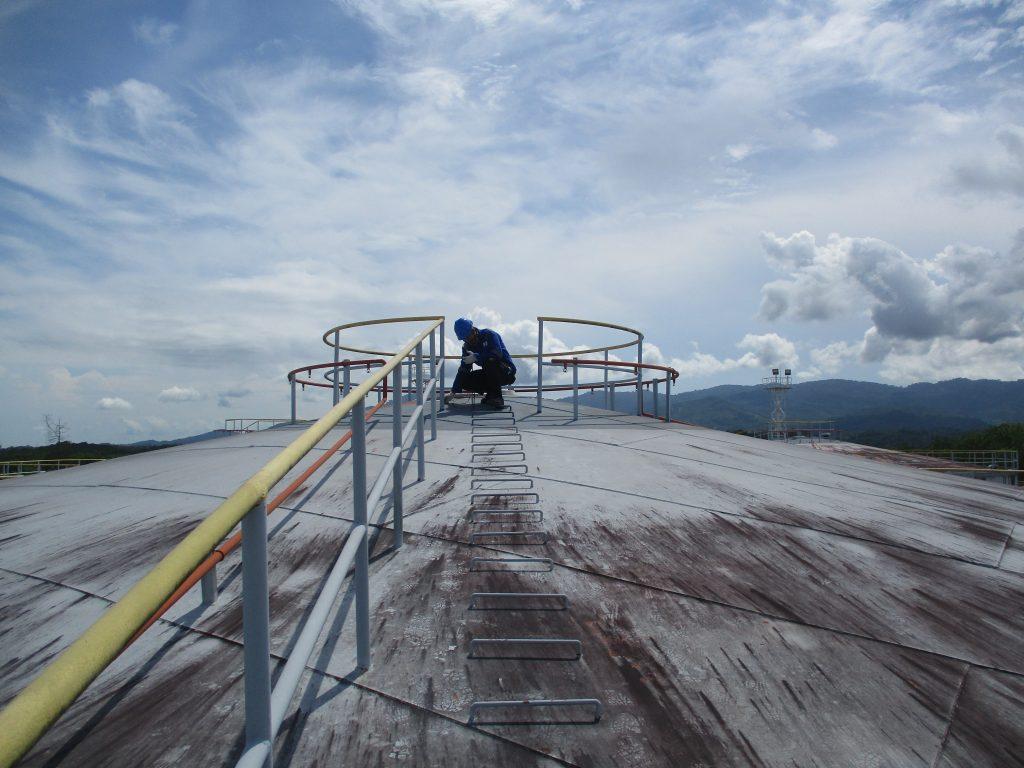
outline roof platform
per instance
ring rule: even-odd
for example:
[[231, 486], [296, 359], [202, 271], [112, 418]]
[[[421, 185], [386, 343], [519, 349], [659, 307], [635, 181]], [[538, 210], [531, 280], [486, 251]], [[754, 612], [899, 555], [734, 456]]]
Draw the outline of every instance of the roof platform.
[[[395, 550], [389, 503], [374, 512], [370, 582], [372, 665], [357, 670], [353, 591], [347, 583], [314, 650], [275, 745], [274, 765], [757, 766], [998, 767], [1024, 765], [1024, 503], [1021, 490], [873, 460], [596, 409], [548, 399], [539, 415], [532, 397], [512, 398], [509, 417], [466, 405], [441, 412], [436, 440], [428, 442], [425, 480], [405, 479], [404, 546]], [[302, 426], [282, 426], [0, 483], [0, 703], [5, 703], [235, 488], [294, 438]], [[243, 750], [241, 549], [219, 564], [220, 595], [203, 607], [198, 585], [108, 668], [19, 764], [29, 766], [233, 764]], [[271, 653], [278, 672], [353, 523], [351, 455], [346, 447], [301, 485], [269, 518]], [[473, 702], [594, 698], [602, 703], [600, 722], [584, 704], [469, 716]], [[369, 474], [382, 467], [393, 443], [388, 405], [368, 422]], [[540, 638], [579, 641], [579, 658], [565, 646], [486, 646], [472, 641]], [[343, 422], [280, 483], [282, 488], [348, 428]], [[473, 597], [481, 593], [556, 595], [560, 599]], [[543, 531], [533, 539], [505, 535], [525, 530]]]

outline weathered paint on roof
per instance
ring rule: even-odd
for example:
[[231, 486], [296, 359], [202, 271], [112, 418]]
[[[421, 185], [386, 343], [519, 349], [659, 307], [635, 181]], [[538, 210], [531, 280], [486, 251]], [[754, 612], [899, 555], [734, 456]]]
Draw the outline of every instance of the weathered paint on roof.
[[[278, 764], [469, 765], [1005, 766], [1022, 764], [1024, 738], [1024, 504], [1019, 490], [870, 460], [583, 408], [580, 423], [570, 422], [565, 403], [550, 403], [541, 417], [524, 401], [515, 406], [527, 469], [522, 484], [538, 494], [551, 540], [546, 546], [470, 545], [469, 497], [487, 482], [487, 461], [473, 462], [467, 409], [448, 413], [428, 451], [428, 479], [406, 487], [406, 546], [394, 552], [386, 525], [376, 543], [372, 574], [374, 666], [354, 678], [354, 621], [337, 629], [351, 608], [348, 594], [313, 657], [309, 676], [277, 743]], [[209, 510], [296, 433], [286, 427], [0, 483], [0, 701], [6, 701]], [[203, 611], [196, 589], [112, 666], [30, 754], [25, 765], [126, 765], [230, 764], [242, 747], [239, 550], [219, 566], [222, 592], [215, 605]], [[271, 516], [272, 650], [282, 660], [350, 524], [351, 480], [347, 454], [341, 453]], [[596, 695], [607, 708], [598, 725], [466, 726], [469, 704], [476, 699]], [[470, 639], [503, 636], [574, 637], [584, 644], [580, 662], [469, 659]], [[509, 590], [566, 593], [568, 611], [468, 610], [471, 593]], [[551, 573], [470, 572], [469, 558], [506, 552], [541, 554], [557, 562]], [[390, 427], [386, 419], [368, 432], [369, 472], [375, 474], [390, 446]]]

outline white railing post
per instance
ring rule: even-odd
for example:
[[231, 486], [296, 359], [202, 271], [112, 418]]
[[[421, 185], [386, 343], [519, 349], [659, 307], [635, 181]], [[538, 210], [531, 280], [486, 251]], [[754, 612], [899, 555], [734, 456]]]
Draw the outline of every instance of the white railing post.
[[[365, 397], [360, 397], [351, 412], [353, 487], [353, 517], [355, 526], [367, 526], [366, 452]], [[362, 670], [369, 669], [371, 661], [369, 628], [370, 624], [369, 609], [369, 563], [368, 536], [364, 536], [355, 559], [355, 575], [354, 582], [356, 609], [357, 665]]]
[[637, 343], [637, 367], [636, 371], [637, 379], [636, 387], [637, 395], [637, 415], [642, 417], [643, 411], [643, 399], [642, 384], [643, 370], [641, 366], [643, 361], [642, 344], [642, 336]]
[[655, 378], [653, 382], [653, 413], [655, 419], [659, 418], [659, 381]]
[[340, 353], [339, 345], [339, 332], [335, 330], [334, 337], [334, 367], [333, 371], [334, 375], [333, 388], [333, 404], [337, 405], [340, 399], [340, 389], [339, 370], [338, 366]]
[[440, 366], [439, 389], [439, 396], [441, 403], [441, 407], [444, 408], [445, 384], [446, 379], [445, 374], [446, 362], [445, 357], [446, 353], [445, 346], [445, 323], [443, 319], [440, 326], [439, 342], [440, 340]]
[[218, 589], [218, 582], [216, 565], [215, 565], [201, 577], [201, 585], [202, 605], [207, 606], [212, 605], [216, 600]]
[[291, 423], [296, 423], [297, 419], [296, 396], [296, 383], [293, 375], [290, 382], [291, 386]]
[[577, 358], [573, 357], [573, 362], [573, 412], [573, 419], [574, 421], [578, 420], [579, 416], [578, 385], [578, 371]]
[[[437, 436], [437, 426], [436, 422], [437, 412], [437, 388], [436, 383], [431, 393], [431, 413], [430, 417], [431, 431], [431, 440], [436, 442]], [[436, 377], [436, 351], [435, 330], [431, 331], [429, 343], [429, 352], [430, 360], [428, 370], [429, 374], [429, 378], [432, 382]]]
[[[402, 546], [404, 536], [403, 489], [403, 478], [401, 449], [402, 443], [402, 411], [401, 396], [398, 394], [392, 398], [392, 409], [393, 417], [392, 421], [393, 447], [399, 447], [399, 455], [392, 472], [392, 502], [394, 517], [394, 545], [396, 549]], [[399, 394], [401, 387], [401, 365], [397, 365], [392, 374], [394, 392]]]
[[[603, 375], [603, 381], [604, 407], [607, 411], [609, 408], [609, 390], [608, 386], [609, 374], [609, 367], [605, 364]], [[604, 350], [604, 361], [607, 363], [609, 359], [609, 354], [608, 350]]]
[[[424, 409], [420, 407], [416, 426], [417, 434], [417, 457], [418, 479], [421, 481], [425, 479], [425, 456], [424, 433]], [[422, 347], [422, 341], [416, 344], [415, 353], [416, 382], [415, 386], [416, 394], [416, 402], [418, 407], [423, 405], [423, 382]]]
[[543, 365], [543, 329], [544, 321], [538, 318], [538, 340], [537, 363], [537, 396], [536, 403], [537, 413], [542, 413], [542, 397]]
[[[261, 502], [250, 510], [242, 520], [243, 570], [244, 691], [246, 744], [248, 748], [263, 742], [271, 742], [271, 689], [269, 623], [269, 593], [267, 565], [267, 516], [265, 502]], [[272, 768], [272, 749], [263, 765]]]

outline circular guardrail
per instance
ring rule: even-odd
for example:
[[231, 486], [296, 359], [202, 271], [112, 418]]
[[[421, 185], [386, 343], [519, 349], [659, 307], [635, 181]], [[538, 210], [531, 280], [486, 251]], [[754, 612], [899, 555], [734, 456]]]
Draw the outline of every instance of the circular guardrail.
[[[661, 384], [665, 385], [666, 404], [671, 385], [677, 380], [679, 373], [670, 367], [642, 362], [644, 333], [628, 326], [601, 321], [555, 316], [538, 316], [538, 352], [519, 352], [510, 354], [514, 359], [535, 359], [538, 367], [537, 383], [513, 385], [509, 388], [516, 393], [536, 393], [540, 410], [542, 394], [547, 392], [584, 391], [602, 390], [612, 395], [612, 404], [616, 389], [628, 388], [636, 390], [638, 414], [643, 410], [643, 389], [658, 391]], [[431, 348], [431, 353], [438, 362], [459, 360], [461, 355], [444, 355], [444, 315], [381, 318], [344, 323], [333, 327], [324, 332], [321, 340], [334, 351], [334, 362], [307, 365], [290, 371], [287, 375], [291, 385], [310, 386], [338, 390], [343, 372], [348, 383], [349, 371], [365, 366], [366, 371], [384, 364], [384, 359], [396, 354], [391, 350], [367, 348], [346, 342], [343, 335], [356, 329], [385, 325], [441, 320], [441, 354]], [[628, 334], [629, 340], [582, 349], [552, 351], [544, 349], [544, 328], [546, 324], [569, 324], [598, 329], [607, 329]], [[576, 374], [573, 383], [543, 383], [543, 369], [561, 365], [564, 372], [573, 369], [601, 370], [604, 374], [601, 380], [580, 382]], [[636, 361], [609, 360], [609, 352], [636, 348]], [[354, 359], [341, 359], [342, 352], [370, 356]], [[387, 384], [376, 387], [382, 397], [387, 397]], [[315, 371], [323, 371], [321, 382], [314, 378]], [[624, 377], [609, 378], [609, 373], [623, 373]], [[645, 372], [654, 372], [653, 376], [645, 378]], [[592, 355], [604, 355], [598, 359]]]

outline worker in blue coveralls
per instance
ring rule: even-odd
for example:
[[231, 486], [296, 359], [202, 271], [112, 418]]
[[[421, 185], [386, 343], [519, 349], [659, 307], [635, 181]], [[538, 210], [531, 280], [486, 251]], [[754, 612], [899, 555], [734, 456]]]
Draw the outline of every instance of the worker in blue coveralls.
[[[460, 318], [454, 322], [455, 335], [463, 342], [462, 361], [446, 401], [450, 403], [452, 395], [467, 391], [486, 395], [481, 403], [496, 408], [504, 408], [504, 403], [500, 387], [514, 383], [517, 370], [500, 335], [493, 330], [474, 327], [470, 319]], [[480, 367], [476, 370], [472, 369], [474, 364]]]

